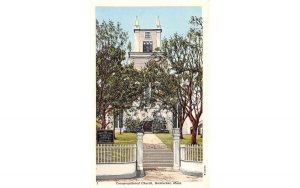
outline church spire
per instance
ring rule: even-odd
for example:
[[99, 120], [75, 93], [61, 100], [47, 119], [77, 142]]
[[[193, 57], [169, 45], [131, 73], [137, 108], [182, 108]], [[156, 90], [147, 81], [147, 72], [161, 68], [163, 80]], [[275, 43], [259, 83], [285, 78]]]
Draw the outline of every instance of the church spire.
[[156, 21], [156, 28], [160, 29], [161, 27], [160, 20], [159, 19], [159, 15]]
[[136, 17], [134, 27], [134, 29], [139, 29], [139, 23], [137, 15]]

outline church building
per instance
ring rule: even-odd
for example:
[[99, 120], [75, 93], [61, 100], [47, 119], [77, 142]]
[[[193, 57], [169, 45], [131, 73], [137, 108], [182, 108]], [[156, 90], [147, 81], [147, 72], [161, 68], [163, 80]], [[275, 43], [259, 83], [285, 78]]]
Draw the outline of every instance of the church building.
[[[134, 24], [134, 41], [133, 50], [128, 53], [129, 61], [134, 64], [134, 66], [137, 70], [141, 70], [150, 59], [154, 52], [160, 52], [161, 44], [161, 36], [162, 30], [160, 21], [158, 16], [155, 24], [155, 28], [147, 28], [149, 29], [140, 28], [138, 17], [136, 17]], [[177, 118], [173, 117], [172, 112], [165, 110], [159, 110], [158, 106], [150, 108], [145, 107], [143, 110], [138, 110], [135, 112], [129, 112], [129, 110], [119, 115], [115, 124], [116, 126], [116, 130], [119, 130], [120, 126], [120, 122], [123, 129], [126, 129], [126, 125], [125, 125], [127, 113], [130, 116], [140, 120], [144, 123], [144, 132], [153, 132], [152, 122], [154, 113], [159, 113], [159, 115], [165, 119], [166, 123], [166, 128], [171, 134], [173, 128], [178, 128], [178, 123]], [[183, 130], [183, 134], [187, 134], [190, 133], [191, 124], [187, 117]], [[123, 126], [124, 122], [124, 128]]]

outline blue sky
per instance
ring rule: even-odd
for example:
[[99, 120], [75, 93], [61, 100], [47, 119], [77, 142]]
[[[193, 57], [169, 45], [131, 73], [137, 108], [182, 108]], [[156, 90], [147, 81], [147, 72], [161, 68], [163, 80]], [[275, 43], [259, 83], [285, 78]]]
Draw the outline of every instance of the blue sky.
[[96, 9], [96, 18], [99, 22], [111, 20], [115, 22], [120, 22], [123, 29], [128, 33], [129, 39], [133, 46], [133, 29], [135, 18], [137, 15], [141, 29], [146, 29], [155, 28], [155, 24], [158, 16], [159, 16], [162, 29], [162, 39], [167, 38], [171, 36], [176, 32], [180, 34], [185, 34], [188, 30], [189, 26], [188, 22], [189, 22], [191, 16], [201, 16], [202, 12], [201, 7], [154, 7], [105, 7], [98, 6]]

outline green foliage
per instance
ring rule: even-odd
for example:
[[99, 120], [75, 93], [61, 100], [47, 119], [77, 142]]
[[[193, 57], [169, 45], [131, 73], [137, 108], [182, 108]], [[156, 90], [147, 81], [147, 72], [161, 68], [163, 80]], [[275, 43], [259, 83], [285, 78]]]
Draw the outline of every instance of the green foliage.
[[[167, 109], [178, 115], [180, 127], [182, 126], [186, 118], [189, 117], [195, 129], [198, 125], [202, 112], [202, 98], [203, 64], [202, 60], [203, 52], [203, 42], [202, 38], [203, 34], [202, 29], [202, 18], [198, 17], [192, 16], [190, 22], [191, 26], [187, 35], [183, 36], [176, 33], [169, 39], [164, 39], [162, 43], [162, 49], [157, 49], [150, 61], [146, 65], [144, 69], [144, 82], [148, 83], [148, 91], [151, 91], [143, 101], [143, 106], [154, 106], [159, 105], [161, 109]], [[178, 103], [181, 107], [181, 113], [179, 114], [176, 107]]]
[[162, 114], [158, 113], [154, 113], [153, 118], [152, 124], [153, 128], [153, 131], [158, 133], [160, 132], [162, 132], [167, 129], [166, 128], [167, 123], [164, 117], [160, 115]]
[[193, 131], [192, 144], [196, 144], [196, 131], [199, 124], [202, 113], [202, 109], [203, 89], [202, 85], [203, 79], [203, 63], [202, 59], [203, 55], [203, 33], [202, 18], [198, 17], [192, 16], [190, 21], [191, 27], [187, 35], [186, 36], [182, 36], [175, 33], [174, 36], [169, 39], [165, 39], [163, 42], [162, 48], [165, 56], [170, 63], [170, 66], [176, 78], [176, 83], [177, 97], [180, 104], [182, 108], [184, 113], [186, 113], [193, 125]]
[[166, 58], [160, 53], [154, 53], [153, 57], [151, 59], [145, 66], [143, 70], [144, 74], [144, 78], [148, 84], [148, 87], [151, 88], [151, 96], [149, 99], [145, 100], [148, 105], [152, 106], [159, 105], [160, 109], [164, 109], [173, 110], [173, 107], [178, 101], [176, 94], [176, 78], [174, 75], [170, 74], [170, 71], [168, 63]]
[[129, 40], [127, 47], [128, 51], [131, 52], [132, 50], [131, 42]]
[[136, 144], [137, 136], [137, 134], [135, 133], [123, 133], [121, 134], [118, 132], [115, 133], [116, 139], [114, 140], [114, 144]]
[[133, 119], [132, 117], [128, 117], [125, 121], [126, 132], [129, 133], [135, 133], [139, 131], [140, 129], [140, 120], [138, 119]]
[[131, 48], [131, 44], [128, 41], [128, 34], [124, 32], [119, 23], [116, 24], [111, 21], [107, 22], [104, 21], [100, 24], [96, 19], [96, 91], [97, 93], [96, 98], [96, 116], [100, 118], [102, 128], [106, 128], [105, 119], [106, 114], [112, 111], [118, 111], [130, 108], [133, 102], [137, 100], [144, 90], [142, 83], [143, 75], [134, 68], [133, 64], [124, 63], [127, 48]]

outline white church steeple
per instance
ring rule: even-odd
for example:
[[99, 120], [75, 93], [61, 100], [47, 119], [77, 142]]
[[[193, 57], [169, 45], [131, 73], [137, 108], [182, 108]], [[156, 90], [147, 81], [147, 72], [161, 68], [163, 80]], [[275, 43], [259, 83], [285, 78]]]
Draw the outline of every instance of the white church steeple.
[[133, 32], [134, 30], [134, 40], [133, 51], [129, 53], [129, 55], [130, 61], [134, 61], [134, 64], [137, 69], [140, 69], [145, 66], [146, 62], [148, 62], [152, 53], [156, 51], [160, 53], [161, 43], [161, 36], [162, 30], [160, 20], [158, 16], [156, 20], [153, 20], [155, 23], [154, 27], [150, 28], [140, 28], [138, 17], [137, 15], [135, 18]]

